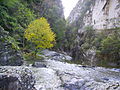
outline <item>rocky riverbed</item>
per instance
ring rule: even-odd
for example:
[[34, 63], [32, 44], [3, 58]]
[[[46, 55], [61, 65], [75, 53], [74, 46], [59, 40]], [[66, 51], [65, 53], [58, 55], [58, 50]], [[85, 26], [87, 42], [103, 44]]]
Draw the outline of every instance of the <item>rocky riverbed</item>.
[[[108, 69], [100, 67], [94, 67], [78, 65], [74, 64], [70, 64], [56, 60], [51, 60], [50, 56], [48, 60], [47, 57], [44, 61], [38, 62], [37, 63], [37, 67], [28, 66], [30, 67], [24, 66], [13, 66], [15, 67], [9, 66], [0, 66], [0, 90], [120, 90], [120, 69]], [[7, 85], [5, 81], [5, 79], [7, 81]], [[3, 89], [3, 88], [7, 88], [8, 89]]]
[[[26, 83], [24, 80], [24, 83], [29, 84], [28, 86], [29, 87], [33, 85], [34, 84], [34, 87], [38, 90], [120, 90], [120, 70], [118, 69], [107, 69], [99, 67], [89, 67], [72, 64], [65, 63], [57, 61], [46, 60], [46, 61], [40, 63], [47, 65], [46, 66], [46, 67], [37, 68], [33, 67], [24, 67], [26, 66], [14, 67], [8, 66], [0, 67], [0, 73], [4, 75], [4, 74], [8, 76], [12, 76], [14, 74], [13, 78], [14, 77], [16, 77], [16, 76], [20, 78], [22, 77], [27, 78], [26, 81], [27, 79]], [[26, 75], [23, 72], [27, 69], [29, 72], [27, 72]], [[26, 76], [31, 74], [29, 73], [32, 72], [32, 76]], [[34, 77], [34, 81], [32, 78], [31, 77]], [[30, 90], [29, 88], [26, 90]], [[25, 76], [21, 76], [24, 75], [25, 75]], [[32, 82], [36, 82], [34, 83]], [[13, 85], [15, 85], [14, 83]], [[17, 90], [16, 88], [15, 90]]]

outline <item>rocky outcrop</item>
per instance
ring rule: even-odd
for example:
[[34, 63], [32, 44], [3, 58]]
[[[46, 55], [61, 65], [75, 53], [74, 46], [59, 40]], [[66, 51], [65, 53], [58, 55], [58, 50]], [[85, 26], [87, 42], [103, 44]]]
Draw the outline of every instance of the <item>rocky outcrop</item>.
[[91, 24], [92, 18], [92, 13], [95, 2], [95, 0], [79, 0], [77, 4], [70, 14], [68, 18], [68, 21], [71, 26], [72, 24], [78, 27], [79, 27], [79, 29], [88, 24]]
[[67, 55], [55, 52], [56, 51], [43, 50], [41, 53], [48, 59], [54, 60], [57, 61], [63, 61], [68, 60], [68, 61], [72, 60], [72, 57], [71, 57]]
[[113, 28], [120, 27], [120, 0], [96, 0], [95, 5], [93, 9], [92, 20], [92, 24], [95, 29], [109, 29]]
[[31, 71], [27, 68], [23, 67], [0, 67], [0, 90], [36, 90], [34, 86], [35, 82], [34, 78]]
[[79, 26], [77, 27], [82, 28], [86, 26], [90, 25], [94, 27], [94, 29], [109, 29], [113, 28], [120, 27], [120, 1], [118, 0], [79, 0], [79, 1], [76, 6], [72, 11], [68, 19], [69, 23], [71, 24], [73, 23], [79, 25]]
[[[46, 65], [46, 67], [37, 68], [29, 67], [22, 67], [24, 66], [16, 67], [0, 67], [0, 74], [3, 73], [7, 73], [9, 77], [10, 76], [13, 74], [17, 74], [17, 75], [18, 78], [14, 80], [14, 79], [11, 81], [11, 85], [14, 86], [14, 81], [18, 80], [23, 83], [19, 85], [22, 85], [21, 88], [23, 87], [27, 87], [27, 89], [19, 89], [20, 90], [33, 90], [28, 88], [30, 87], [34, 87], [38, 90], [114, 90], [119, 90], [120, 88], [120, 70], [118, 69], [107, 69], [99, 67], [95, 67], [83, 66], [74, 64], [70, 64], [58, 61], [50, 60], [46, 60], [42, 62], [39, 63]], [[2, 81], [0, 79], [0, 82], [4, 82], [3, 81], [7, 79], [4, 79], [2, 77]], [[32, 75], [31, 77], [31, 72], [28, 71], [32, 71]], [[15, 77], [13, 75], [12, 78], [14, 78]], [[33, 76], [34, 74], [34, 78], [33, 80]], [[34, 80], [36, 81], [34, 84]], [[17, 90], [17, 89], [13, 89], [13, 90]], [[27, 74], [26, 72], [27, 70]], [[17, 70], [17, 73], [16, 72]]]
[[[60, 56], [64, 55], [53, 51], [46, 50], [42, 51], [45, 60], [38, 62], [36, 62], [34, 67], [30, 66], [29, 67], [25, 66], [0, 66], [0, 89], [5, 90], [114, 90], [119, 90], [120, 88], [120, 69], [109, 69], [98, 67], [85, 66], [73, 64], [69, 64], [65, 62], [63, 62], [63, 60], [61, 57]], [[56, 56], [57, 58], [57, 59], [52, 59], [56, 54], [60, 54]], [[62, 59], [61, 61], [60, 58], [61, 58]], [[64, 56], [65, 58], [65, 55]], [[68, 59], [69, 61], [69, 58]]]
[[8, 35], [8, 32], [6, 31], [0, 26], [0, 65], [4, 65], [2, 66], [7, 65], [18, 66], [23, 64], [23, 61], [21, 60], [23, 60], [20, 53], [14, 49], [13, 50], [12, 46], [6, 39]]

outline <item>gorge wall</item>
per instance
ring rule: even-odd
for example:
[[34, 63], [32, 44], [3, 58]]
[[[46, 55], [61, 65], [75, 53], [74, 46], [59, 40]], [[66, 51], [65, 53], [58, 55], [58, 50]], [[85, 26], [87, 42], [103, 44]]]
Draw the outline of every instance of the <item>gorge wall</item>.
[[[77, 25], [77, 23], [81, 18], [82, 20], [81, 19], [82, 22], [80, 23], [84, 25], [83, 26], [92, 25], [93, 25], [94, 29], [109, 29], [113, 28], [120, 27], [120, 0], [79, 0], [79, 1], [75, 7], [72, 11], [69, 17], [68, 18], [69, 24], [76, 23]], [[81, 25], [79, 27], [81, 28], [82, 26]]]
[[[104, 51], [108, 54], [111, 50], [115, 51], [115, 49], [111, 48], [106, 49], [107, 47], [103, 48], [107, 50], [99, 49], [104, 47], [102, 46], [105, 46], [103, 42], [105, 42], [109, 45], [110, 43], [115, 41], [115, 38], [113, 39], [114, 41], [109, 41], [108, 39], [109, 37], [113, 38], [113, 36], [116, 36], [118, 41], [116, 41], [119, 45], [119, 41], [120, 37], [116, 35], [119, 35], [120, 28], [119, 30], [120, 24], [120, 0], [79, 0], [75, 7], [71, 12], [69, 17], [68, 18], [68, 26], [67, 30], [66, 39], [67, 43], [69, 43], [68, 48], [69, 49], [65, 51], [67, 52], [76, 60], [84, 61], [86, 60], [93, 63], [98, 61], [99, 58], [96, 58], [96, 54], [100, 51], [101, 53], [105, 55]], [[117, 54], [118, 57], [120, 57], [120, 54]], [[114, 56], [116, 56], [116, 54], [111, 54]], [[113, 44], [111, 43], [111, 44], [109, 47]], [[116, 59], [116, 60], [120, 61], [117, 59]], [[116, 34], [114, 33], [117, 32]], [[110, 51], [108, 50], [111, 49]], [[104, 57], [103, 55], [102, 57]]]

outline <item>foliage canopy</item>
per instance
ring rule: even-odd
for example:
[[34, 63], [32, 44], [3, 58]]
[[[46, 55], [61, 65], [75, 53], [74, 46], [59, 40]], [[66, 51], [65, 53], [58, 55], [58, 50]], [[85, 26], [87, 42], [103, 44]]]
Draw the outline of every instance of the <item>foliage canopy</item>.
[[45, 18], [43, 17], [39, 19], [37, 19], [30, 24], [29, 23], [28, 27], [25, 31], [25, 38], [29, 41], [33, 42], [36, 46], [36, 48], [41, 48], [46, 49], [44, 48], [49, 48], [53, 47], [55, 40], [55, 35], [52, 31], [49, 24]]

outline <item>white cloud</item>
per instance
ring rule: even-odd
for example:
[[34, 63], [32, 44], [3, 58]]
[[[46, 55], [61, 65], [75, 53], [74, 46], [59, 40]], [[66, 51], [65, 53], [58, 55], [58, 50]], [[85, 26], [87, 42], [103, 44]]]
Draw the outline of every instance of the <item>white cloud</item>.
[[64, 9], [65, 18], [67, 18], [72, 10], [75, 6], [78, 1], [79, 0], [62, 0], [63, 5]]

